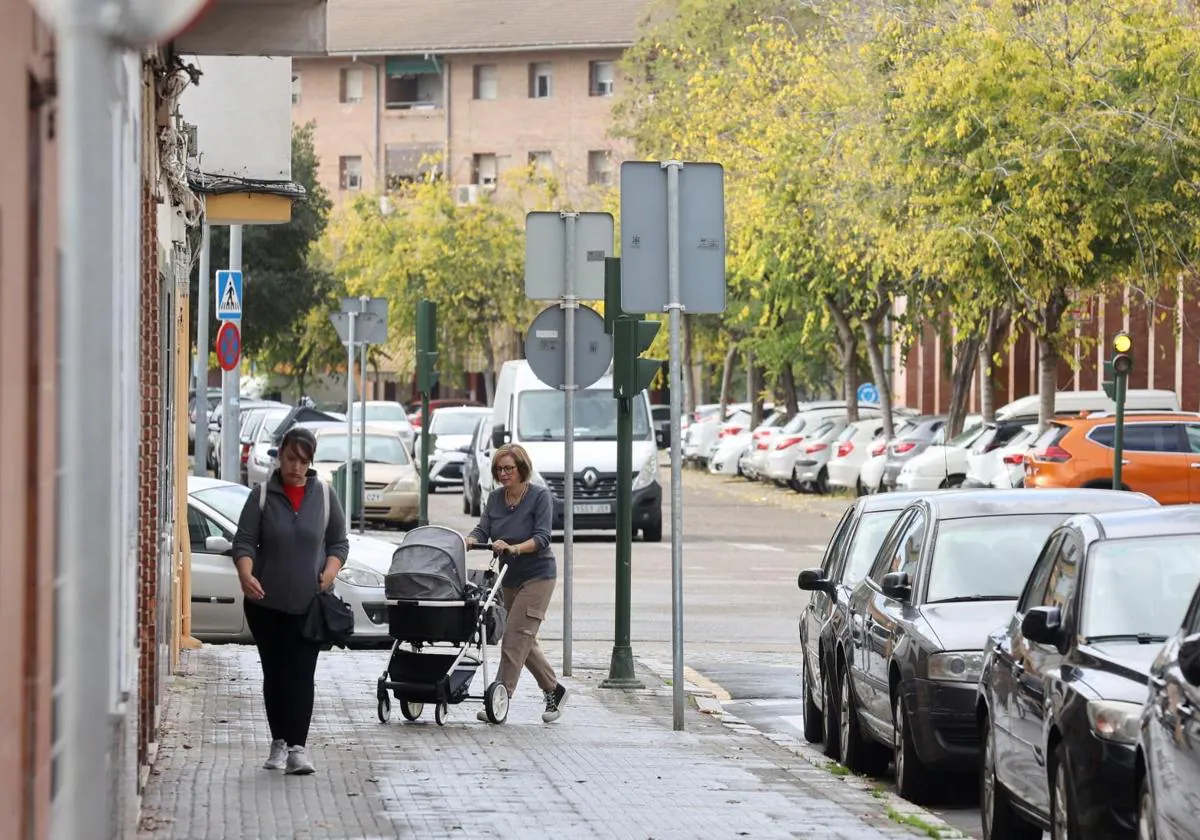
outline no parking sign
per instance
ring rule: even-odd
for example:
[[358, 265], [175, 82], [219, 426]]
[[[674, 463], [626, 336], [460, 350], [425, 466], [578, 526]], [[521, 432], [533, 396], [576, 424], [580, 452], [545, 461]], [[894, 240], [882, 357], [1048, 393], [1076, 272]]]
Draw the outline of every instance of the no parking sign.
[[235, 322], [225, 321], [218, 330], [215, 341], [215, 347], [219, 363], [223, 371], [229, 372], [237, 368], [240, 357], [240, 330]]

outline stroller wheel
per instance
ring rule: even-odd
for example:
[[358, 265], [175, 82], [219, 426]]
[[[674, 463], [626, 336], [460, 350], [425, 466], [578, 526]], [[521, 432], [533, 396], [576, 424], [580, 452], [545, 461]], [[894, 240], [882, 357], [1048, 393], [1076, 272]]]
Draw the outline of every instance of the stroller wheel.
[[490, 723], [500, 724], [505, 722], [509, 706], [509, 697], [507, 687], [502, 683], [495, 681], [487, 689], [484, 696], [485, 711]]
[[415, 721], [419, 718], [423, 711], [424, 704], [419, 702], [405, 701], [400, 702], [400, 709], [403, 717], [409, 721]]
[[390, 721], [391, 713], [391, 708], [390, 699], [384, 698], [379, 700], [377, 706], [377, 714], [380, 722], [386, 724]]
[[435, 720], [438, 726], [444, 726], [448, 712], [448, 705], [445, 703], [438, 703], [435, 710]]

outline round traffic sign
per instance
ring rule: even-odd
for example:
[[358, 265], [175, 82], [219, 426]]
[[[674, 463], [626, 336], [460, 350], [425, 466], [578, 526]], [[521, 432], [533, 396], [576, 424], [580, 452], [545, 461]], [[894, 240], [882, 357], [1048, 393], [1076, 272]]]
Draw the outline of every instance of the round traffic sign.
[[[565, 315], [563, 309], [555, 305], [542, 311], [533, 321], [526, 335], [525, 348], [527, 361], [534, 374], [545, 384], [560, 390], [565, 389]], [[603, 376], [612, 361], [612, 338], [604, 332], [604, 319], [592, 309], [582, 305], [576, 310], [575, 329], [575, 386], [582, 390], [593, 384]]]
[[858, 388], [856, 394], [858, 401], [868, 403], [877, 403], [879, 400], [879, 393], [876, 387], [873, 383], [862, 383]]
[[227, 321], [222, 323], [216, 334], [215, 347], [221, 369], [228, 372], [235, 369], [238, 365], [240, 357], [240, 330], [235, 322]]

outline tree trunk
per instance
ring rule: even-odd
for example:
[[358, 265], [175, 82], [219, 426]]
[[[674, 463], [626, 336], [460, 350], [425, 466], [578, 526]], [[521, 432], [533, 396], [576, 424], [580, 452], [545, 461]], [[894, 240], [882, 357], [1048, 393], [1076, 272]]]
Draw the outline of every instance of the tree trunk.
[[483, 341], [483, 351], [485, 358], [485, 368], [483, 374], [486, 405], [491, 406], [494, 401], [495, 377], [495, 350], [490, 341]]
[[880, 340], [880, 328], [883, 317], [886, 313], [886, 309], [882, 308], [863, 321], [863, 328], [867, 344], [868, 358], [879, 395], [879, 404], [884, 436], [890, 441], [894, 433], [893, 425], [891, 383], [888, 378]]
[[750, 364], [748, 382], [748, 394], [751, 407], [751, 428], [756, 428], [763, 420], [763, 401], [762, 396], [763, 368], [754, 361], [755, 356], [753, 352], [749, 354]]
[[684, 414], [691, 415], [695, 407], [695, 373], [693, 361], [693, 331], [691, 325], [691, 316], [681, 312], [682, 335], [681, 333], [683, 358], [682, 363], [682, 377], [683, 391], [681, 404]]
[[794, 416], [798, 411], [798, 399], [795, 376], [791, 364], [787, 363], [783, 368], [780, 375], [780, 385], [783, 393], [788, 418]]
[[857, 364], [858, 337], [845, 314], [837, 305], [831, 296], [826, 295], [825, 304], [835, 324], [839, 337], [842, 353], [842, 395], [847, 404], [847, 416], [850, 423], [856, 422], [860, 419], [856, 392], [858, 384], [856, 372]]
[[724, 419], [727, 409], [732, 397], [732, 388], [734, 369], [734, 364], [737, 354], [737, 347], [731, 344], [726, 353], [723, 365], [719, 400], [720, 406], [720, 417]]
[[954, 360], [951, 382], [951, 391], [946, 440], [951, 439], [959, 434], [963, 428], [969, 394], [979, 356], [980, 336], [968, 336], [955, 343]]
[[1059, 356], [1055, 342], [1067, 304], [1065, 292], [1059, 291], [1053, 294], [1041, 313], [1042, 317], [1038, 323], [1037, 342], [1039, 353], [1039, 433], [1045, 430], [1054, 414]]
[[984, 421], [990, 423], [995, 421], [995, 384], [993, 380], [993, 358], [998, 340], [1011, 322], [1011, 309], [1006, 308], [990, 313], [986, 332], [980, 343], [978, 364], [980, 381], [981, 411]]

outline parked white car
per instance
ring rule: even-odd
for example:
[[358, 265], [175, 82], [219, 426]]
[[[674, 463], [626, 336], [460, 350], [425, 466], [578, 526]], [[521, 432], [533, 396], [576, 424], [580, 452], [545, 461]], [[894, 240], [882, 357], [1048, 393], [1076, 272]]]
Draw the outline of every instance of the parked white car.
[[364, 402], [355, 402], [351, 406], [352, 421], [356, 427], [361, 425], [364, 413], [367, 425], [376, 429], [390, 431], [398, 435], [403, 441], [409, 452], [413, 451], [415, 431], [402, 404], [392, 401], [366, 401], [364, 410]]
[[795, 452], [790, 476], [787, 482], [792, 489], [798, 492], [808, 490], [822, 494], [829, 493], [827, 465], [837, 438], [849, 424], [845, 417], [825, 418], [804, 440], [793, 447]]
[[[244, 618], [241, 588], [232, 559], [232, 542], [242, 510], [252, 490], [242, 485], [210, 478], [188, 476], [188, 526], [191, 551], [192, 592], [192, 634], [202, 641], [250, 642], [252, 637]], [[391, 542], [350, 533], [348, 561], [335, 578], [334, 592], [352, 607], [355, 622], [353, 642], [374, 644], [389, 642], [384, 581], [396, 546]]]
[[[449, 406], [432, 411], [429, 429], [432, 446], [429, 456], [429, 485], [432, 493], [439, 487], [461, 486], [463, 479], [463, 467], [479, 419], [492, 416], [493, 410], [488, 408], [461, 406]], [[421, 459], [421, 439], [418, 435], [413, 452], [414, 463], [419, 466]]]
[[1036, 438], [1037, 424], [1033, 423], [1024, 426], [1002, 446], [981, 451], [977, 448], [969, 454], [967, 476], [963, 486], [970, 487], [985, 487], [1012, 488], [1022, 486], [1024, 478], [1024, 455], [1031, 447]]
[[[866, 492], [859, 481], [862, 468], [868, 457], [874, 441], [882, 434], [882, 418], [873, 418], [859, 421], [848, 425], [835, 440], [834, 451], [827, 465], [829, 485], [833, 489], [855, 489], [858, 495], [862, 495]], [[895, 427], [901, 425], [901, 419], [897, 418], [894, 422]]]
[[713, 474], [735, 476], [740, 474], [740, 463], [752, 442], [752, 432], [745, 430], [735, 435], [719, 438], [715, 447], [708, 459], [708, 471]]
[[896, 480], [896, 490], [903, 492], [919, 492], [960, 487], [966, 478], [970, 449], [988, 429], [979, 415], [970, 415], [965, 419], [962, 432], [948, 442], [944, 440], [946, 425], [939, 430], [927, 448], [906, 462], [901, 469]]

